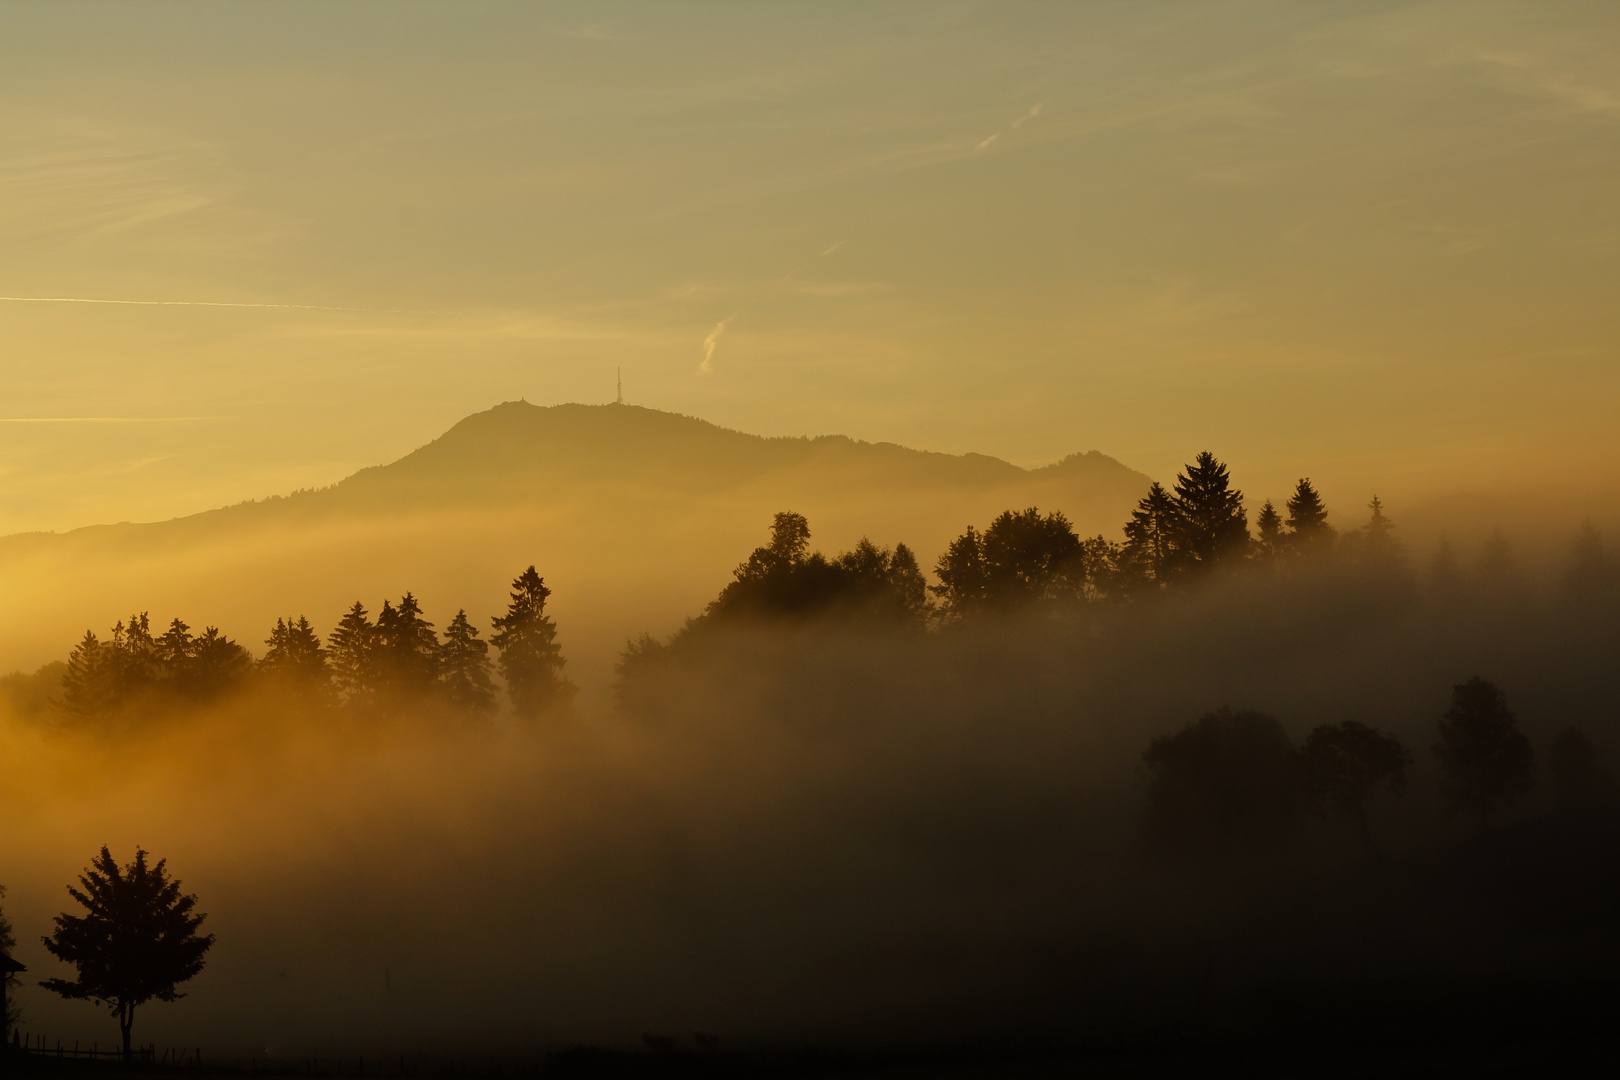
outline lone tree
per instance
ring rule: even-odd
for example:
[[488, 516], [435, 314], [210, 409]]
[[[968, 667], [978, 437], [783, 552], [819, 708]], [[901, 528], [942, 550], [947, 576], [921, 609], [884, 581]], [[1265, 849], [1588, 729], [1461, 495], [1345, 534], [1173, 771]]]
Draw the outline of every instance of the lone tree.
[[513, 583], [508, 614], [491, 619], [496, 632], [488, 640], [500, 651], [499, 670], [506, 681], [514, 712], [521, 717], [532, 718], [566, 703], [577, 689], [560, 674], [565, 662], [557, 643], [555, 622], [544, 613], [545, 602], [551, 594], [534, 566], [530, 566]]
[[1433, 748], [1441, 767], [1440, 792], [1453, 812], [1475, 815], [1482, 830], [1488, 827], [1491, 816], [1500, 808], [1527, 795], [1532, 785], [1533, 753], [1529, 741], [1518, 729], [1515, 717], [1507, 709], [1503, 695], [1497, 686], [1476, 676], [1453, 688], [1453, 704], [1439, 724], [1440, 738]]
[[137, 1007], [151, 1000], [172, 1001], [182, 996], [175, 987], [198, 974], [215, 936], [195, 933], [205, 916], [194, 911], [197, 897], [180, 893], [180, 883], [167, 875], [165, 859], [148, 866], [146, 851], [137, 847], [134, 861], [121, 869], [105, 846], [78, 880], [82, 888], [67, 887], [71, 897], [88, 910], [86, 915], [61, 914], [54, 919], [55, 933], [43, 939], [46, 948], [60, 960], [78, 967], [77, 979], [45, 979], [40, 985], [70, 999], [91, 999], [106, 1005], [119, 1022], [125, 1060], [130, 1058], [132, 1025]]
[[1407, 767], [1412, 754], [1398, 739], [1352, 719], [1336, 725], [1321, 725], [1309, 733], [1299, 754], [1308, 800], [1313, 810], [1320, 815], [1349, 817], [1356, 823], [1364, 853], [1370, 860], [1377, 855], [1366, 813], [1366, 803], [1380, 789], [1399, 796], [1405, 793]]

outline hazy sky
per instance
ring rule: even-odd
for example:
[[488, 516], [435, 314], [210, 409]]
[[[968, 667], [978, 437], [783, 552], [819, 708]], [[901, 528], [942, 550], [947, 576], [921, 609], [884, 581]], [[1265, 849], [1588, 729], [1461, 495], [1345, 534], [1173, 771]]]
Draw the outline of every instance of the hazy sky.
[[332, 480], [425, 443], [462, 416], [505, 399], [609, 401], [621, 365], [629, 400], [765, 434], [833, 433], [1038, 464], [1094, 447], [1160, 477], [1206, 446], [1227, 458], [1257, 500], [1307, 473], [1347, 497], [1615, 474], [1620, 328], [1620, 4], [1357, 4], [157, 4], [13, 3], [0, 7], [0, 295], [119, 303], [0, 301], [0, 532], [159, 517]]

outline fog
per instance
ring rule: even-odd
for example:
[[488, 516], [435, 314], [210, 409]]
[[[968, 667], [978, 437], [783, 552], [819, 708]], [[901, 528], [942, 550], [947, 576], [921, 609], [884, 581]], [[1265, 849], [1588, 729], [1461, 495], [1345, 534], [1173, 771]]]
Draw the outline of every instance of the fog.
[[[29, 979], [59, 973], [38, 940], [69, 902], [64, 890], [103, 842], [124, 862], [142, 844], [198, 895], [218, 942], [184, 1001], [142, 1010], [136, 1041], [202, 1047], [214, 1058], [292, 1059], [308, 1053], [523, 1055], [580, 1043], [633, 1047], [643, 1033], [716, 1036], [729, 1048], [1161, 1043], [1202, 1035], [1273, 1039], [1333, 1032], [1473, 1032], [1511, 1021], [1530, 1033], [1562, 1030], [1612, 1000], [1620, 880], [1612, 815], [1561, 817], [1544, 760], [1557, 732], [1577, 726], [1612, 769], [1620, 719], [1608, 666], [1620, 637], [1612, 578], [1544, 589], [1464, 575], [1461, 592], [1436, 594], [1423, 574], [1378, 579], [1327, 565], [1269, 580], [1223, 579], [1151, 602], [1089, 606], [1063, 616], [1011, 615], [913, 632], [814, 620], [717, 630], [681, 659], [647, 671], [622, 709], [601, 695], [564, 716], [470, 727], [424, 709], [382, 721], [311, 712], [260, 689], [111, 738], [20, 715], [1, 727], [0, 866]], [[1222, 704], [1276, 715], [1296, 746], [1313, 726], [1354, 718], [1396, 734], [1414, 754], [1408, 793], [1369, 805], [1383, 861], [1366, 861], [1347, 822], [1305, 819], [1279, 850], [1165, 854], [1143, 843], [1144, 748]], [[1535, 791], [1482, 833], [1442, 809], [1431, 747], [1454, 685], [1477, 674], [1499, 685], [1538, 755]], [[103, 1013], [28, 985], [19, 994], [25, 1031], [110, 1045], [116, 1030]], [[1560, 566], [1526, 567], [1526, 581], [1559, 581]]]

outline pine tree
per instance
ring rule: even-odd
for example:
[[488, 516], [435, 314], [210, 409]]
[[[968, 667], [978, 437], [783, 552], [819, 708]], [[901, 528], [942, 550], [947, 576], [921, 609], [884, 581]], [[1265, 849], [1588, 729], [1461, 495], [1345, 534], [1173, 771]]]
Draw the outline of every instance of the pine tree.
[[[556, 640], [556, 625], [543, 611], [550, 592], [532, 564], [513, 583], [508, 614], [492, 619], [495, 632], [489, 642], [500, 650], [499, 670], [506, 682], [514, 712], [521, 717], [532, 718], [565, 705], [578, 689], [561, 676], [565, 661]], [[795, 548], [792, 530], [785, 530], [782, 555], [791, 557]], [[800, 539], [796, 550], [802, 553], [804, 544]], [[808, 538], [808, 526], [803, 529], [803, 537]]]
[[376, 631], [362, 602], [356, 601], [329, 636], [328, 660], [336, 687], [349, 702], [358, 704], [368, 700], [375, 690], [377, 681], [373, 660]]
[[431, 623], [422, 618], [420, 605], [412, 593], [406, 592], [397, 608], [385, 601], [378, 615], [374, 635], [373, 660], [388, 692], [402, 698], [415, 699], [426, 693], [439, 678], [442, 648]]
[[1159, 483], [1154, 482], [1139, 503], [1124, 528], [1125, 538], [1121, 556], [1125, 571], [1139, 586], [1162, 587], [1168, 579], [1178, 524], [1179, 509], [1174, 499]]
[[87, 630], [82, 640], [69, 656], [63, 682], [63, 705], [67, 711], [86, 718], [104, 715], [119, 701], [117, 659], [109, 645], [102, 643], [92, 631]]
[[247, 650], [221, 633], [217, 627], [210, 626], [192, 643], [190, 659], [176, 687], [180, 692], [194, 698], [205, 699], [216, 697], [245, 679], [252, 670], [252, 657]]
[[301, 616], [295, 621], [290, 618], [279, 618], [266, 641], [267, 651], [258, 666], [263, 673], [284, 681], [289, 685], [302, 688], [321, 687], [330, 681], [330, 671], [327, 661], [327, 653], [306, 617]]
[[1250, 541], [1242, 493], [1231, 486], [1227, 467], [1206, 450], [1197, 455], [1193, 464], [1177, 477], [1174, 498], [1177, 511], [1170, 563], [1179, 574], [1200, 573], [1243, 559]]
[[1289, 544], [1297, 553], [1314, 555], [1325, 552], [1331, 545], [1335, 537], [1335, 530], [1327, 521], [1327, 510], [1321, 497], [1308, 478], [1301, 478], [1297, 483], [1294, 493], [1286, 502], [1287, 520], [1290, 529]]
[[1258, 533], [1257, 554], [1265, 562], [1275, 562], [1284, 549], [1286, 538], [1282, 518], [1271, 501], [1267, 500], [1257, 515], [1256, 524]]
[[444, 632], [442, 675], [441, 679], [446, 695], [452, 703], [469, 712], [479, 715], [488, 715], [496, 710], [495, 688], [491, 678], [491, 669], [488, 655], [489, 643], [479, 638], [478, 631], [469, 621], [464, 610], [460, 610]]

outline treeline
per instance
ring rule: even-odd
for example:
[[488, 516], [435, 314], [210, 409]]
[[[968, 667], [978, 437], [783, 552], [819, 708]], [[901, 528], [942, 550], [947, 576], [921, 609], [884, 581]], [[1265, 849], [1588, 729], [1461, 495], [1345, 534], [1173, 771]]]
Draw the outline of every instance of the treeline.
[[[1205, 715], [1178, 732], [1153, 740], [1142, 756], [1148, 779], [1144, 824], [1147, 839], [1162, 850], [1228, 856], [1240, 849], [1277, 849], [1293, 836], [1307, 817], [1336, 818], [1353, 825], [1368, 859], [1380, 853], [1369, 822], [1368, 805], [1378, 795], [1404, 796], [1413, 753], [1396, 736], [1353, 720], [1317, 726], [1296, 749], [1275, 717], [1258, 712], [1221, 709]], [[1476, 676], [1453, 688], [1451, 706], [1439, 722], [1431, 751], [1437, 769], [1438, 793], [1451, 814], [1469, 819], [1484, 833], [1499, 814], [1525, 798], [1535, 786], [1535, 754], [1498, 686]], [[1613, 813], [1620, 807], [1620, 789], [1601, 762], [1592, 741], [1571, 726], [1555, 736], [1548, 755], [1555, 814], [1575, 822]]]
[[551, 591], [532, 565], [513, 581], [507, 613], [491, 618], [493, 633], [486, 639], [461, 609], [440, 635], [409, 591], [396, 604], [385, 600], [374, 618], [357, 600], [323, 643], [305, 616], [278, 619], [266, 641], [267, 651], [257, 662], [248, 650], [210, 626], [196, 636], [179, 617], [156, 636], [144, 611], [118, 623], [105, 640], [89, 630], [69, 657], [60, 676], [61, 698], [54, 705], [68, 717], [89, 720], [162, 711], [213, 700], [250, 685], [272, 689], [310, 708], [341, 708], [357, 714], [380, 716], [427, 708], [486, 718], [498, 710], [496, 674], [503, 680], [513, 714], [532, 718], [564, 706], [577, 689], [561, 674], [565, 665], [554, 621], [544, 611]]
[[[753, 552], [707, 609], [664, 642], [646, 634], [628, 644], [618, 667], [622, 685], [639, 670], [677, 655], [716, 628], [752, 619], [823, 618], [922, 629], [1037, 608], [1057, 617], [1095, 605], [1133, 603], [1195, 589], [1211, 580], [1284, 581], [1329, 569], [1354, 574], [1366, 597], [1395, 603], [1416, 593], [1417, 578], [1404, 545], [1375, 494], [1365, 523], [1342, 532], [1329, 522], [1328, 506], [1308, 478], [1301, 478], [1281, 509], [1266, 501], [1250, 524], [1243, 494], [1234, 486], [1227, 465], [1204, 451], [1177, 476], [1170, 490], [1154, 482], [1122, 527], [1123, 540], [1079, 536], [1064, 514], [1032, 508], [1002, 512], [982, 531], [970, 526], [938, 558], [930, 585], [906, 544], [884, 549], [863, 538], [854, 550], [830, 558], [809, 549], [810, 526], [804, 515], [788, 512], [776, 514], [768, 543]], [[1577, 539], [1567, 583], [1575, 594], [1595, 595], [1615, 585], [1613, 568], [1595, 529], [1588, 522]], [[1509, 548], [1499, 532], [1488, 540], [1475, 577], [1500, 593], [1512, 593], [1519, 584]], [[1451, 545], [1443, 542], [1428, 576], [1434, 593], [1454, 597], [1467, 592], [1465, 578]]]

